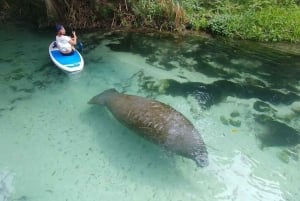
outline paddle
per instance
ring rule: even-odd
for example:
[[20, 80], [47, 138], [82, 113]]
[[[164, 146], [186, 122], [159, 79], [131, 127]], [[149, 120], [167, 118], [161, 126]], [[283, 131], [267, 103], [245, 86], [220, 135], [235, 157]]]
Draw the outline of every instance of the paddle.
[[77, 44], [77, 48], [82, 54], [83, 52], [83, 44], [80, 40]]
[[[83, 53], [83, 43], [80, 41], [78, 41], [77, 44], [77, 46], [76, 46], [79, 52]], [[72, 38], [73, 36], [73, 32], [75, 32], [75, 31], [71, 26], [72, 32]]]

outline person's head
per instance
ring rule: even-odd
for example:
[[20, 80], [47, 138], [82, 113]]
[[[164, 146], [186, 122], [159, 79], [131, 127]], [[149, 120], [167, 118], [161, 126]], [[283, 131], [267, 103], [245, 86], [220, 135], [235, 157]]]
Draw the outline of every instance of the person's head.
[[56, 25], [57, 34], [60, 35], [64, 35], [65, 34], [65, 30], [63, 26], [64, 25], [57, 24], [59, 25]]

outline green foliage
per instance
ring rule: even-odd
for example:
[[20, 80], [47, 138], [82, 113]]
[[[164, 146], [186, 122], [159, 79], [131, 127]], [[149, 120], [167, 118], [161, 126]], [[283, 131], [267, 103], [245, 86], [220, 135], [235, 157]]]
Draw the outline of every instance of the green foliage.
[[155, 26], [164, 20], [164, 11], [162, 7], [154, 0], [140, 0], [132, 3], [132, 8], [134, 13], [138, 19], [139, 23], [144, 25], [146, 26], [155, 25]]
[[163, 29], [168, 30], [180, 30], [181, 26], [184, 22], [185, 18], [185, 13], [179, 3], [172, 0], [134, 0], [130, 2], [130, 4], [136, 19], [135, 23], [139, 26], [143, 26], [155, 28], [161, 30]]
[[219, 15], [213, 18], [210, 22], [209, 27], [211, 32], [221, 35], [237, 38], [246, 39], [250, 39], [262, 41], [287, 41], [296, 42], [300, 40], [300, 23], [298, 19], [300, 18], [300, 10], [296, 8], [269, 7], [256, 12], [248, 11], [243, 14], [239, 14], [230, 16], [226, 15]]
[[208, 22], [208, 26], [212, 33], [218, 35], [226, 36], [230, 36], [232, 31], [231, 31], [229, 27], [230, 23], [233, 19], [233, 17], [229, 15], [225, 14], [221, 15], [217, 15], [215, 16]]
[[195, 30], [206, 30], [216, 35], [220, 35], [233, 38], [248, 39], [263, 41], [285, 41], [300, 42], [300, 6], [299, 8], [300, 1], [292, 0], [222, 0], [210, 1], [211, 3], [205, 1], [187, 0], [183, 0], [182, 3], [187, 12], [187, 17], [194, 26]]
[[62, 1], [56, 0], [0, 0], [0, 22], [11, 16], [15, 18], [27, 19], [40, 25], [52, 24], [57, 21], [83, 28], [88, 27], [98, 27], [105, 23], [110, 27], [144, 27], [159, 30], [180, 31], [184, 29], [185, 25], [195, 30], [203, 30], [213, 34], [227, 37], [243, 39], [249, 39], [263, 41], [283, 41], [300, 42], [300, 0], [124, 0], [115, 0], [111, 1], [101, 0], [86, 1], [74, 0], [66, 0]]

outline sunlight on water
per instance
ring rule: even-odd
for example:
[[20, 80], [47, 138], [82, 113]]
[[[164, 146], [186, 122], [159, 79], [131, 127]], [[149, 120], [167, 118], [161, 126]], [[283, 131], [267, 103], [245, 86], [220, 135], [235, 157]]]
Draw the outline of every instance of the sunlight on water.
[[[48, 55], [48, 45], [52, 41], [54, 32], [37, 32], [17, 26], [7, 26], [0, 30], [0, 39], [2, 46], [0, 53], [0, 168], [0, 201], [18, 200], [71, 201], [94, 200], [161, 200], [230, 201], [234, 200], [269, 201], [291, 201], [300, 199], [299, 171], [300, 139], [300, 80], [300, 62], [297, 56], [282, 53], [260, 48], [257, 44], [225, 44], [224, 42], [192, 37], [182, 38], [137, 34], [92, 33], [79, 35], [85, 44], [83, 56], [85, 60], [85, 68], [80, 74], [68, 75], [62, 72], [53, 65]], [[90, 98], [109, 88], [114, 88], [123, 93], [152, 98], [170, 105], [183, 114], [193, 123], [203, 138], [207, 146], [210, 165], [204, 168], [197, 168], [194, 161], [170, 153], [140, 137], [120, 124], [104, 107], [87, 105]], [[18, 35], [21, 30], [22, 36]]]

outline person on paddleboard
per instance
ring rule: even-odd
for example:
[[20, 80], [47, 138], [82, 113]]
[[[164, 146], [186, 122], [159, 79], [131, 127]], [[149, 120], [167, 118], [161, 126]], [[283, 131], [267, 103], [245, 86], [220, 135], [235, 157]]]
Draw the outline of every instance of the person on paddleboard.
[[56, 44], [58, 48], [63, 55], [72, 55], [74, 52], [74, 47], [77, 43], [77, 37], [75, 31], [72, 31], [73, 37], [68, 36], [64, 35], [66, 34], [66, 32], [65, 28], [61, 25], [57, 25], [56, 28], [57, 32], [56, 39]]

